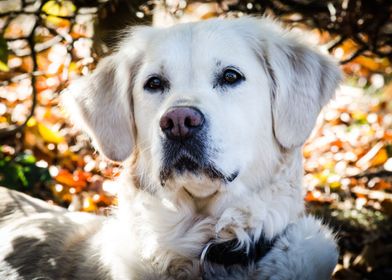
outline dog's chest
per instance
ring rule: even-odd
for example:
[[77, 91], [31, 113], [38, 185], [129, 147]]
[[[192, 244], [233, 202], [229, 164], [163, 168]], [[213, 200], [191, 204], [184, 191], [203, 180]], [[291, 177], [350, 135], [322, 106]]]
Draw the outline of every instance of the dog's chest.
[[[139, 251], [142, 257], [152, 265], [151, 269], [158, 274], [170, 275], [178, 279], [182, 279], [179, 275], [184, 275], [183, 279], [193, 279], [201, 275], [204, 270], [208, 272], [209, 268], [217, 266], [219, 271], [224, 267], [241, 267], [242, 270], [247, 271], [247, 267], [258, 261], [269, 251], [273, 243], [273, 237], [278, 234], [277, 230], [282, 231], [292, 218], [290, 208], [284, 207], [279, 209], [270, 207], [268, 202], [258, 200], [258, 206], [265, 211], [249, 211], [249, 206], [245, 209], [226, 208], [226, 214], [232, 219], [222, 228], [232, 234], [220, 237], [219, 221], [225, 216], [225, 211], [217, 217], [198, 211], [188, 203], [177, 205], [176, 212], [163, 206], [157, 202], [145, 205], [143, 211], [137, 215], [139, 217], [137, 238], [140, 242]], [[238, 239], [242, 242], [247, 239], [250, 243], [242, 243], [246, 246], [250, 246], [250, 250], [246, 252], [246, 247], [242, 247], [241, 250], [235, 250]], [[265, 235], [265, 229], [272, 238], [262, 239]], [[247, 237], [235, 235], [241, 230]], [[237, 218], [245, 212], [249, 216]], [[215, 245], [206, 250], [207, 244]], [[253, 238], [258, 231], [259, 238]], [[243, 220], [241, 225], [236, 218]], [[228, 243], [223, 244], [223, 240], [229, 240]], [[253, 244], [250, 240], [256, 240]]]

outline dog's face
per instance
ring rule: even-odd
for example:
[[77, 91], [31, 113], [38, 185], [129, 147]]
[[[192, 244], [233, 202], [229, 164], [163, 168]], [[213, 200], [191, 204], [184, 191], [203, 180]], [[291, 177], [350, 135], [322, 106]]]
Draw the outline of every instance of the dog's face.
[[111, 160], [124, 160], [130, 156], [132, 149], [137, 149], [136, 175], [140, 177], [143, 186], [154, 192], [158, 188], [167, 188], [174, 190], [185, 188], [187, 192], [196, 197], [207, 197], [225, 187], [242, 188], [255, 185], [273, 171], [283, 152], [301, 147], [311, 131], [321, 108], [331, 97], [340, 79], [338, 68], [318, 53], [302, 45], [286, 34], [274, 23], [268, 20], [240, 19], [236, 20], [214, 20], [192, 24], [180, 25], [165, 29], [145, 28], [136, 29], [123, 42], [116, 53], [102, 60], [93, 74], [73, 85], [70, 96], [83, 120], [84, 127], [92, 137], [98, 149]]
[[265, 71], [253, 50], [235, 30], [228, 30], [222, 33], [212, 30], [213, 26], [182, 25], [155, 33], [147, 45], [141, 66], [136, 75], [133, 90], [134, 114], [137, 131], [137, 142], [146, 162], [145, 166], [150, 169], [147, 173], [160, 180], [155, 182], [156, 185], [183, 186], [194, 196], [204, 196], [212, 194], [223, 184], [228, 184], [250, 167], [256, 158], [261, 156], [258, 148], [263, 146], [267, 149], [273, 149], [270, 95], [268, 81]]

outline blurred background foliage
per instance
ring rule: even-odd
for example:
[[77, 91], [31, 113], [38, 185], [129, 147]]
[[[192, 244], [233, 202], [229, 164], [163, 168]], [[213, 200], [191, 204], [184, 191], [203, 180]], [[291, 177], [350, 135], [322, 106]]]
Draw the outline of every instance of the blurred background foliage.
[[0, 185], [22, 191], [70, 209], [105, 214], [106, 207], [116, 204], [116, 185], [111, 182], [121, 170], [120, 164], [106, 161], [93, 151], [86, 136], [76, 131], [66, 120], [64, 113], [58, 105], [60, 91], [73, 79], [93, 71], [98, 59], [112, 50], [118, 39], [118, 32], [129, 25], [148, 24], [160, 26], [215, 17], [236, 17], [266, 14], [276, 17], [296, 32], [307, 32], [307, 40], [320, 46], [321, 50], [330, 53], [340, 62], [346, 78], [336, 97], [321, 114], [316, 128], [304, 148], [305, 190], [308, 209], [335, 227], [338, 233], [341, 256], [333, 279], [392, 279], [392, 79], [392, 2], [388, 0], [286, 0], [217, 0], [213, 1], [179, 0], [41, 0], [0, 0]]

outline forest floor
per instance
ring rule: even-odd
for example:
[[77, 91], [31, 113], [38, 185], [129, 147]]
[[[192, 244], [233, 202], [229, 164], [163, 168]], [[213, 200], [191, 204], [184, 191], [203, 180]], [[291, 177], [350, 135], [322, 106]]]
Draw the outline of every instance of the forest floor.
[[338, 93], [335, 99], [325, 109], [315, 132], [304, 148], [305, 184], [307, 191], [306, 199], [309, 211], [321, 217], [335, 228], [339, 241], [340, 253], [340, 261], [335, 270], [334, 279], [392, 279], [392, 143], [392, 105], [390, 101], [392, 97], [392, 86], [390, 85], [380, 90], [370, 87], [363, 87], [344, 85]]

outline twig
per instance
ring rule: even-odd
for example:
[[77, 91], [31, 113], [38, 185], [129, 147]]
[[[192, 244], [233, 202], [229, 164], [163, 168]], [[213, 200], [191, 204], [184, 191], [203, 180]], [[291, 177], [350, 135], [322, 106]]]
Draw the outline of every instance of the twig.
[[[27, 124], [30, 118], [34, 115], [35, 109], [37, 102], [37, 98], [36, 79], [35, 75], [31, 75], [32, 97], [32, 103], [29, 114], [26, 119], [22, 124], [18, 125], [16, 124], [0, 130], [0, 139], [12, 136], [21, 131], [22, 131]], [[35, 48], [35, 29], [39, 26], [40, 22], [40, 18], [38, 16], [33, 27], [27, 39], [31, 53], [33, 68], [32, 72], [36, 72], [38, 68], [37, 59]], [[40, 10], [45, 2], [43, 0], [39, 9]], [[23, 7], [24, 9], [25, 2], [23, 2]]]
[[[343, 5], [343, 0], [330, 1], [304, 0], [259, 0], [251, 1], [253, 7], [249, 9], [247, 5], [248, 0], [238, 0], [233, 4], [229, 4], [229, 6], [221, 5], [221, 7], [228, 7], [221, 12], [234, 11], [239, 11], [252, 14], [262, 13], [266, 10], [270, 10], [275, 16], [280, 17], [298, 14], [302, 15], [302, 21], [315, 28], [326, 31], [332, 35], [337, 35], [341, 38], [329, 47], [329, 51], [333, 51], [337, 47], [342, 45], [346, 40], [351, 39], [357, 43], [359, 49], [350, 57], [340, 62], [342, 64], [349, 62], [365, 52], [370, 52], [375, 57], [386, 57], [392, 60], [392, 51], [384, 50], [382, 46], [388, 46], [385, 42], [390, 41], [390, 33], [381, 31], [392, 24], [392, 2], [389, 0], [380, 0], [370, 5], [364, 0], [353, 0], [348, 2], [348, 6]], [[328, 6], [332, 2], [334, 6], [334, 14], [332, 18]], [[357, 35], [361, 34], [366, 40]]]
[[362, 173], [355, 176], [353, 177], [357, 179], [366, 177], [366, 178], [370, 179], [378, 177], [391, 177], [392, 179], [392, 171], [382, 170], [381, 170], [377, 172], [367, 173]]
[[346, 59], [340, 61], [341, 66], [342, 65], [352, 61], [353, 60], [359, 56], [366, 51], [366, 48], [364, 47], [362, 47], [357, 50], [350, 56]]
[[[32, 103], [31, 107], [30, 112], [25, 121], [20, 125], [12, 125], [4, 129], [0, 129], [0, 139], [2, 139], [14, 135], [22, 130], [27, 124], [30, 118], [34, 115], [35, 109], [37, 102], [37, 98], [36, 79], [35, 75], [31, 75], [32, 97]], [[33, 72], [37, 71], [38, 66], [37, 63], [36, 53], [34, 49], [34, 36], [31, 36], [28, 40], [30, 49], [31, 49], [32, 58], [33, 66]], [[34, 33], [36, 26], [37, 28], [37, 23], [33, 29], [32, 33]]]
[[328, 52], [332, 52], [335, 48], [342, 44], [347, 38], [346, 36], [341, 36], [338, 40], [334, 41], [328, 48]]

